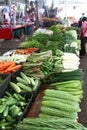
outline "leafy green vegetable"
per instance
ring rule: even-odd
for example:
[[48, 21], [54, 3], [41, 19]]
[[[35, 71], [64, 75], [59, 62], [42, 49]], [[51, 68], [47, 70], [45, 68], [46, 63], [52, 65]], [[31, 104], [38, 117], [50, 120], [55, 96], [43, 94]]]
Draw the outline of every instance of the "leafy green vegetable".
[[30, 40], [34, 39], [41, 43], [42, 44], [46, 44], [46, 43], [49, 39], [49, 35], [40, 33], [37, 34], [28, 39], [27, 41], [32, 41]]
[[36, 41], [38, 40], [33, 39], [32, 40], [21, 43], [19, 47], [23, 48], [32, 47], [43, 48], [41, 47], [44, 45], [40, 44], [40, 42]]

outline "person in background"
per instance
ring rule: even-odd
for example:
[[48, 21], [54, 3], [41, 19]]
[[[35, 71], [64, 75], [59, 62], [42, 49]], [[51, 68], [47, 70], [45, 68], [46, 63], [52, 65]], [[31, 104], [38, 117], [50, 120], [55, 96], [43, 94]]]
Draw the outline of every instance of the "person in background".
[[39, 27], [43, 27], [43, 21], [44, 13], [44, 9], [40, 7], [38, 10], [38, 17]]
[[85, 13], [82, 13], [82, 16], [80, 18], [78, 22], [78, 26], [80, 29], [82, 25], [82, 21], [83, 21], [85, 17]]
[[82, 20], [81, 34], [81, 48], [80, 55], [87, 55], [87, 17], [84, 17]]

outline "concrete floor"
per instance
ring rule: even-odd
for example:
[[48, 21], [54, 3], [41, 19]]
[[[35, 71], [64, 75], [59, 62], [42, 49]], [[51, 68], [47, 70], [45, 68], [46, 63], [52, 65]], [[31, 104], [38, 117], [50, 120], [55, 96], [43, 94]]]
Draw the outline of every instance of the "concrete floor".
[[83, 82], [84, 80], [83, 91], [84, 93], [82, 101], [80, 105], [81, 107], [81, 113], [79, 113], [79, 120], [83, 125], [87, 127], [87, 56], [83, 56], [82, 58], [81, 56], [80, 63], [80, 68], [83, 69], [84, 75]]
[[[84, 77], [83, 81], [84, 79], [84, 84], [83, 88], [84, 94], [82, 101], [80, 105], [81, 108], [81, 112], [79, 114], [79, 122], [83, 124], [83, 125], [87, 127], [87, 56], [83, 56], [80, 60], [80, 68], [82, 68], [84, 72]], [[13, 50], [19, 47], [17, 46], [22, 42], [26, 40], [27, 36], [24, 36], [22, 39], [18, 40], [19, 39], [5, 40], [6, 41], [1, 40], [0, 43], [0, 55], [1, 55], [6, 52], [10, 50]]]

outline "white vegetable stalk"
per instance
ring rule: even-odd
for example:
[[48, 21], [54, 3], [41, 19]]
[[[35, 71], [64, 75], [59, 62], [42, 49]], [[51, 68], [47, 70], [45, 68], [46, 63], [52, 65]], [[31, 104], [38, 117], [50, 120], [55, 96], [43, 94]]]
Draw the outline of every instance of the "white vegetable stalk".
[[63, 66], [64, 70], [63, 69], [64, 73], [66, 71], [70, 71], [78, 69], [80, 64], [80, 58], [74, 53], [64, 53], [64, 55], [62, 57], [63, 60], [62, 61]]

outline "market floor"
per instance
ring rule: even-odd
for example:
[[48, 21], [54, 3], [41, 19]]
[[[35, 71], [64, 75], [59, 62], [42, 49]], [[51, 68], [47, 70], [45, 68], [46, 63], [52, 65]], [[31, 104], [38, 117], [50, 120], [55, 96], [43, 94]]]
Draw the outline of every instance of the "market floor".
[[[79, 114], [79, 122], [83, 124], [83, 125], [87, 127], [87, 56], [83, 56], [80, 60], [80, 68], [83, 69], [84, 73], [84, 80], [83, 78], [84, 83], [83, 87], [84, 95], [80, 105], [81, 109], [81, 112]], [[23, 38], [19, 40], [19, 39], [5, 40], [0, 40], [0, 55], [1, 55], [6, 52], [10, 50], [16, 50], [14, 49], [18, 48], [18, 46], [20, 43], [25, 41], [27, 37], [25, 35]]]
[[87, 56], [84, 56], [80, 58], [80, 68], [83, 69], [84, 75], [83, 82], [84, 80], [83, 85], [83, 90], [84, 94], [83, 92], [83, 98], [80, 105], [81, 107], [81, 112], [79, 114], [79, 122], [80, 122], [85, 126], [87, 127]]

